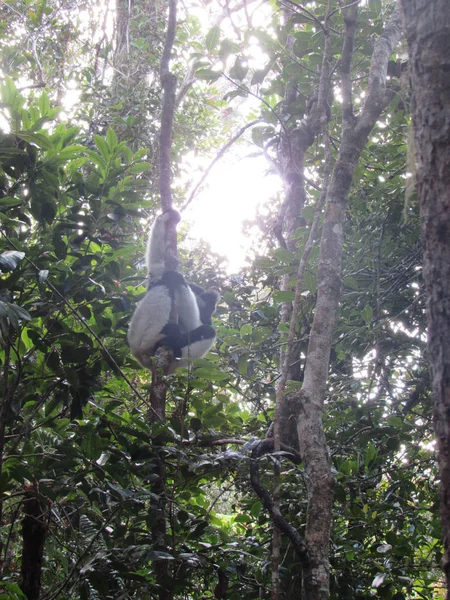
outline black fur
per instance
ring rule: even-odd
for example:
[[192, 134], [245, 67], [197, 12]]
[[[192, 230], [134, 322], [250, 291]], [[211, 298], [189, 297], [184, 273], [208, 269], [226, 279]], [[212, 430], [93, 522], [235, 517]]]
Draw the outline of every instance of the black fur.
[[187, 333], [182, 333], [178, 324], [170, 323], [165, 326], [162, 330], [164, 337], [155, 345], [155, 353], [158, 348], [163, 347], [169, 348], [173, 353], [175, 358], [181, 358], [182, 354], [182, 348], [206, 339], [213, 339], [215, 336], [215, 331], [211, 326], [203, 325]]
[[218, 291], [210, 290], [205, 291], [201, 286], [193, 283], [188, 283], [189, 286], [194, 293], [195, 294], [200, 314], [200, 318], [203, 324], [207, 325], [211, 325], [212, 321], [211, 317], [214, 314], [219, 297]]

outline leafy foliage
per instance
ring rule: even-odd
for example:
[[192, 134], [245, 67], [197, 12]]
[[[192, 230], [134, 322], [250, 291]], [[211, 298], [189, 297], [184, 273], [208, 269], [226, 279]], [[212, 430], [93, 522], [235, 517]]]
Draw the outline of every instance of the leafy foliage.
[[[49, 516], [42, 584], [45, 598], [152, 598], [158, 593], [154, 567], [163, 559], [172, 564], [174, 597], [267, 598], [270, 585], [270, 520], [249, 485], [248, 462], [254, 440], [264, 437], [272, 419], [279, 364], [281, 303], [293, 297], [277, 289], [279, 278], [288, 273], [293, 282], [309, 231], [318, 195], [317, 185], [309, 185], [303, 227], [298, 230], [298, 254], [277, 248], [270, 234], [251, 268], [231, 280], [219, 269], [219, 260], [200, 248], [183, 258], [186, 274], [199, 283], [220, 287], [223, 298], [217, 317], [218, 342], [214, 354], [168, 380], [168, 422], [148, 423], [148, 373], [138, 369], [127, 348], [126, 331], [134, 303], [143, 295], [144, 220], [156, 211], [158, 86], [147, 87], [147, 72], [137, 68], [146, 56], [152, 77], [156, 78], [163, 17], [138, 3], [131, 25], [130, 73], [137, 73], [135, 80], [101, 76], [113, 60], [111, 39], [91, 40], [93, 9], [86, 29], [73, 17], [74, 6], [40, 1], [19, 3], [12, 34], [2, 27], [2, 61], [0, 159], [0, 355], [3, 390], [0, 419], [3, 568], [2, 597], [18, 599], [22, 550], [20, 502], [31, 483]], [[438, 598], [441, 554], [422, 285], [416, 207], [403, 204], [407, 116], [398, 98], [366, 149], [355, 176], [348, 216], [342, 281], [344, 292], [331, 360], [325, 427], [336, 479], [332, 551], [332, 598]], [[318, 1], [305, 12], [290, 12], [286, 21], [270, 11], [265, 29], [252, 22], [239, 37], [217, 23], [205, 33], [192, 15], [179, 28], [175, 69], [183, 75], [185, 56], [191, 55], [197, 78], [187, 85], [175, 126], [174, 166], [186, 150], [217, 147], [227, 128], [226, 111], [252, 92], [261, 98], [260, 123], [250, 135], [255, 148], [271, 155], [281, 127], [296, 128], [315, 90], [322, 40], [317, 28], [326, 4]], [[274, 459], [283, 465], [281, 510], [301, 533], [308, 504], [303, 471], [279, 457], [261, 458], [262, 479], [269, 490]], [[359, 99], [368, 67], [372, 37], [381, 33], [381, 3], [369, 2], [363, 6], [355, 53], [355, 97]], [[170, 553], [161, 554], [150, 535], [159, 499], [151, 491], [161, 451], [166, 463]], [[316, 273], [318, 249], [312, 249], [297, 332], [300, 359], [299, 386], [317, 292]], [[282, 575], [287, 595], [294, 596], [298, 561], [287, 541], [283, 547]], [[59, 103], [72, 77], [83, 94], [68, 119]], [[312, 184], [323, 176], [323, 149], [319, 143], [306, 157]], [[332, 136], [340, 140], [339, 104], [330, 96]], [[34, 87], [21, 90], [20, 79], [36, 80], [45, 75], [49, 91]], [[22, 52], [19, 41], [24, 30], [39, 54]], [[257, 221], [267, 235], [277, 203]], [[236, 84], [224, 90], [217, 62]], [[254, 66], [249, 57], [256, 44], [265, 63]], [[339, 34], [332, 40], [334, 57], [339, 58], [341, 40]], [[334, 26], [340, 32], [343, 18], [337, 11]], [[2, 16], [12, 16], [7, 5], [1, 5]], [[332, 87], [339, 88], [337, 70]], [[181, 184], [174, 194], [182, 199]], [[289, 87], [295, 91], [288, 105]]]

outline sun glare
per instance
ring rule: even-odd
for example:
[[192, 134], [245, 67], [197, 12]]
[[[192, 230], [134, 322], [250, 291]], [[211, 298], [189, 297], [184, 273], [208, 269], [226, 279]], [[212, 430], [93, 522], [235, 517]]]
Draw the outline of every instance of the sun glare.
[[183, 216], [192, 224], [191, 233], [192, 237], [204, 240], [210, 244], [212, 251], [228, 258], [228, 272], [235, 272], [245, 264], [245, 257], [255, 241], [250, 237], [244, 235], [242, 231], [243, 221], [254, 218], [258, 206], [271, 200], [282, 186], [279, 177], [267, 173], [267, 163], [264, 157], [245, 157], [236, 152], [214, 166], [202, 190], [193, 201]]

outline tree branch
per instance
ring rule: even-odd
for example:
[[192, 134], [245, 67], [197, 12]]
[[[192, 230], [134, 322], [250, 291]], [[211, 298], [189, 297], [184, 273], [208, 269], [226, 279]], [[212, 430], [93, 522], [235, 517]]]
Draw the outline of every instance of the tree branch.
[[387, 67], [389, 59], [400, 38], [402, 31], [402, 22], [401, 11], [399, 1], [397, 1], [395, 8], [390, 19], [386, 25], [383, 32], [376, 41], [371, 59], [371, 63], [368, 80], [368, 92], [361, 112], [358, 118], [359, 126], [363, 129], [372, 128], [379, 117], [381, 112], [387, 105], [392, 98], [386, 94], [386, 89]]
[[352, 83], [351, 80], [351, 61], [353, 52], [359, 1], [358, 2], [345, 5], [341, 2], [341, 9], [346, 9], [343, 13], [343, 17], [345, 25], [344, 41], [342, 50], [342, 54], [340, 64], [340, 68], [342, 81], [343, 113], [343, 122], [351, 126], [353, 125]]
[[[310, 600], [312, 597], [312, 588], [310, 559], [308, 549], [303, 538], [293, 526], [284, 518], [279, 509], [275, 504], [267, 490], [262, 485], [259, 474], [258, 459], [265, 454], [273, 452], [274, 448], [273, 439], [264, 439], [252, 451], [250, 465], [250, 477], [252, 486], [255, 492], [261, 500], [265, 508], [269, 513], [272, 520], [276, 527], [282, 532], [289, 537], [295, 548], [303, 568], [304, 576], [304, 584], [305, 600]], [[281, 450], [286, 451], [286, 455], [297, 465], [300, 458], [296, 452], [282, 444]]]
[[175, 106], [177, 81], [176, 76], [171, 73], [169, 69], [169, 64], [175, 37], [176, 17], [176, 0], [169, 0], [169, 11], [167, 35], [161, 60], [160, 71], [161, 84], [164, 94], [161, 117], [160, 140], [160, 189], [161, 205], [163, 212], [172, 208], [171, 180], [171, 154], [172, 130]]

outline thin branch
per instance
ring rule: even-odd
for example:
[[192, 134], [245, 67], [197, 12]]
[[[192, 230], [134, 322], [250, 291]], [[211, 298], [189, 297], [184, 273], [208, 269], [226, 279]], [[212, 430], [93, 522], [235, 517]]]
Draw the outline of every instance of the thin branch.
[[[250, 440], [244, 440], [233, 438], [228, 439], [208, 440], [203, 441], [199, 440], [195, 441], [196, 446], [207, 447], [221, 446], [228, 445], [242, 445], [246, 444]], [[194, 443], [187, 439], [184, 443], [189, 444]]]
[[296, 334], [296, 328], [302, 296], [303, 280], [310, 253], [314, 244], [318, 229], [320, 220], [327, 195], [329, 180], [332, 169], [332, 159], [330, 151], [330, 144], [329, 137], [326, 133], [324, 137], [324, 150], [325, 160], [324, 179], [321, 194], [317, 203], [314, 216], [313, 221], [305, 248], [299, 263], [297, 274], [295, 294], [291, 317], [290, 324], [281, 377], [277, 389], [277, 405], [282, 402], [290, 367], [294, 359], [293, 353]]
[[276, 448], [279, 442], [279, 422], [281, 406], [283, 401], [286, 385], [291, 365], [294, 361], [294, 346], [304, 275], [308, 261], [317, 233], [321, 216], [327, 195], [329, 181], [332, 169], [332, 159], [330, 149], [330, 141], [325, 105], [326, 87], [330, 77], [330, 37], [327, 29], [330, 12], [330, 1], [325, 19], [325, 40], [318, 91], [318, 107], [320, 118], [319, 125], [324, 137], [324, 152], [325, 162], [323, 182], [319, 199], [316, 206], [314, 218], [305, 247], [298, 266], [294, 300], [290, 317], [289, 331], [281, 369], [281, 374], [276, 393], [276, 416], [274, 420], [274, 428], [273, 432]]
[[5, 0], [0, 0], [0, 3], [4, 5], [5, 7], [14, 12], [19, 16], [20, 16], [23, 21], [25, 22], [25, 17], [21, 12], [16, 9], [10, 4], [6, 2], [3, 1]]
[[33, 84], [29, 85], [17, 88], [17, 90], [20, 92], [29, 89], [34, 89], [45, 88], [47, 85], [48, 84], [43, 81], [39, 82], [41, 83]]
[[368, 89], [365, 102], [359, 116], [359, 121], [362, 127], [370, 126], [378, 117], [380, 112], [389, 102], [391, 98], [386, 92], [387, 65], [390, 57], [401, 35], [403, 26], [400, 4], [398, 0], [391, 17], [384, 29], [381, 35], [377, 38], [372, 55], [368, 81]]
[[166, 38], [160, 66], [160, 75], [161, 83], [164, 93], [161, 117], [161, 124], [159, 140], [160, 162], [160, 193], [162, 210], [164, 212], [172, 208], [171, 179], [171, 154], [172, 132], [174, 114], [176, 97], [176, 90], [177, 80], [175, 75], [170, 72], [169, 67], [170, 59], [175, 38], [176, 18], [176, 0], [169, 0], [169, 8], [168, 25]]
[[189, 205], [196, 195], [198, 190], [205, 180], [213, 167], [222, 157], [226, 152], [242, 135], [246, 130], [262, 121], [258, 119], [247, 124], [242, 127], [220, 150], [204, 172], [198, 183], [197, 183], [183, 207], [182, 207], [180, 212], [183, 212]]
[[44, 83], [44, 79], [42, 66], [39, 59], [37, 52], [37, 36], [33, 36], [32, 41], [32, 52], [39, 74], [39, 83]]
[[350, 3], [346, 5], [340, 4], [342, 5], [336, 8], [332, 11], [331, 12], [329, 16], [330, 19], [335, 14], [340, 11], [342, 12], [346, 9], [350, 8], [358, 4], [359, 4], [360, 0], [354, 0], [354, 2], [350, 2]]
[[301, 11], [308, 15], [311, 19], [314, 22], [322, 29], [325, 34], [326, 32], [325, 28], [324, 26], [318, 18], [311, 12], [303, 6], [299, 4], [298, 4], [292, 0], [283, 0], [286, 2], [290, 5], [296, 8], [295, 9], [295, 10]]
[[343, 15], [345, 25], [344, 40], [341, 58], [340, 67], [342, 82], [342, 90], [343, 123], [349, 126], [353, 126], [353, 108], [352, 93], [351, 70], [351, 63], [354, 47], [354, 43], [356, 32], [356, 26], [359, 2], [345, 5], [341, 0], [340, 7], [348, 9]]
[[[268, 511], [273, 522], [280, 531], [289, 537], [294, 546], [303, 569], [304, 575], [304, 585], [305, 599], [310, 600], [312, 596], [311, 563], [308, 549], [304, 539], [298, 532], [282, 515], [279, 508], [274, 502], [271, 496], [261, 483], [259, 472], [258, 459], [265, 454], [273, 452], [274, 449], [273, 440], [269, 439], [265, 439], [258, 444], [252, 451], [250, 465], [250, 478], [252, 486], [255, 492], [261, 500], [265, 509]], [[290, 449], [281, 445], [281, 450], [286, 451], [286, 455], [297, 465], [299, 458], [296, 452], [291, 456]]]
[[229, 4], [229, 0], [225, 0], [227, 10], [227, 14], [234, 31], [237, 38], [240, 40], [242, 35], [240, 30], [238, 29], [233, 20]]
[[222, 76], [234, 85], [257, 99], [262, 103], [273, 113], [280, 124], [283, 130], [288, 138], [289, 134], [281, 118], [269, 103], [259, 96], [251, 91], [246, 87], [236, 82], [225, 74], [224, 72], [220, 72]]
[[211, 503], [206, 512], [207, 517], [208, 516], [220, 498], [234, 486], [236, 485], [236, 482], [234, 478], [233, 480], [228, 486], [224, 487], [214, 499]]

